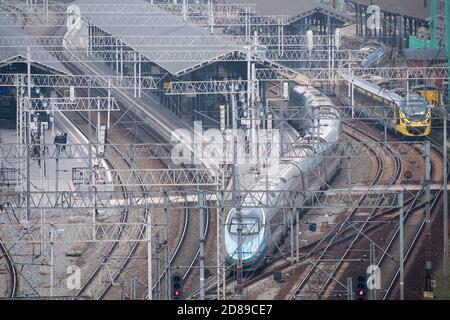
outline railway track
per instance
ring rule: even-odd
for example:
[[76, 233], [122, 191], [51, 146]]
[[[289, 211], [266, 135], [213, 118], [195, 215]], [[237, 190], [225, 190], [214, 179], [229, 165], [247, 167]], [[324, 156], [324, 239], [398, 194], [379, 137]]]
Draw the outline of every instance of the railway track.
[[[196, 250], [194, 256], [191, 257], [192, 248], [196, 247], [196, 240], [194, 240], [192, 236], [197, 228], [198, 224], [198, 220], [192, 217], [197, 215], [191, 215], [188, 208], [186, 209], [182, 234], [178, 241], [172, 254], [169, 258], [169, 266], [173, 265], [179, 268], [181, 267], [181, 270], [186, 269], [183, 273], [183, 279], [186, 279], [190, 274], [199, 255], [199, 249]], [[156, 136], [151, 130], [144, 125], [139, 124], [138, 126], [142, 133], [143, 133], [154, 141], [161, 142], [160, 138]], [[207, 237], [209, 230], [209, 213], [206, 211], [205, 218], [205, 238]], [[154, 288], [155, 290], [157, 285], [168, 272], [166, 267], [158, 277]], [[134, 120], [128, 115], [122, 115], [121, 119], [130, 121]], [[138, 245], [138, 244], [135, 244], [131, 252], [127, 255], [130, 259], [133, 253]], [[65, 66], [73, 69], [73, 65], [67, 65]]]
[[[5, 259], [5, 264], [8, 274], [9, 291], [7, 294], [7, 298], [12, 298], [16, 297], [17, 292], [18, 288], [18, 272], [15, 264], [9, 251], [6, 246], [0, 239], [0, 251], [2, 254], [0, 257]], [[28, 23], [28, 16], [24, 13], [21, 12], [13, 6], [6, 4], [1, 3], [0, 8], [8, 12], [13, 16], [12, 18], [24, 25]]]
[[[125, 270], [126, 266], [131, 260], [139, 245], [139, 242], [134, 242], [128, 252], [125, 253], [125, 257], [121, 262], [116, 273], [101, 291], [97, 297], [99, 299], [104, 298], [112, 286], [114, 281], [119, 278], [120, 274]], [[106, 261], [111, 257], [118, 245], [118, 242], [114, 242], [110, 247], [90, 276], [79, 291], [75, 295], [79, 296], [86, 292], [93, 281], [99, 274]], [[178, 253], [187, 233], [188, 227], [187, 229], [189, 218], [189, 210], [186, 208], [183, 223], [182, 233], [176, 246], [175, 251], [171, 258], [171, 262]], [[134, 169], [138, 169], [128, 160], [128, 156], [121, 153], [118, 149], [114, 150], [125, 163], [128, 168]], [[122, 216], [121, 224], [128, 222], [128, 212], [125, 212]], [[135, 177], [141, 185], [145, 184], [140, 176]], [[89, 120], [85, 116], [80, 113], [78, 113], [87, 124]], [[145, 233], [145, 229], [142, 229], [137, 237], [141, 238]], [[109, 145], [115, 143], [112, 141], [114, 137], [110, 135], [108, 141]], [[117, 235], [117, 239], [118, 241], [123, 233], [123, 230], [120, 230]], [[165, 270], [159, 277], [157, 282], [161, 280], [164, 275]], [[148, 191], [144, 186], [141, 186], [143, 192]], [[143, 217], [144, 221], [147, 217], [145, 212]], [[72, 116], [72, 122], [77, 122]], [[94, 128], [94, 124], [89, 124]], [[107, 147], [111, 149], [111, 146]]]
[[[186, 266], [185, 271], [183, 273], [183, 278], [186, 279], [192, 270], [199, 255], [199, 250], [192, 250], [192, 242], [188, 246], [186, 238], [192, 238], [192, 231], [196, 229], [198, 225], [198, 221], [193, 221], [189, 213], [188, 209], [185, 210], [184, 221], [182, 229], [182, 233], [169, 260], [169, 265], [174, 264], [181, 266]], [[102, 267], [110, 258], [118, 245], [118, 242], [114, 242], [109, 248], [101, 260], [92, 273], [84, 283], [81, 288], [75, 295], [80, 296], [86, 292], [90, 287], [99, 274]], [[118, 278], [123, 271], [140, 244], [135, 242], [121, 263], [116, 273], [111, 277], [111, 281], [101, 290], [97, 297], [100, 299], [104, 297], [112, 286], [114, 280]], [[26, 21], [28, 15], [15, 8], [9, 8], [15, 16], [21, 15], [21, 19]], [[209, 212], [205, 213], [205, 239], [208, 234], [209, 229]], [[73, 64], [63, 63], [67, 68], [76, 74], [84, 74], [79, 70], [75, 70]], [[154, 133], [150, 131], [146, 126], [138, 125], [149, 136], [155, 138]], [[124, 212], [121, 216], [121, 223], [128, 222], [129, 217], [128, 212]], [[167, 272], [167, 268], [165, 268], [156, 281], [154, 289], [158, 283], [164, 277]], [[97, 72], [92, 67], [85, 64], [80, 59], [79, 63], [83, 63], [91, 72], [88, 74], [96, 74]], [[120, 157], [124, 159], [126, 166], [130, 168], [133, 164], [128, 161], [126, 155]], [[60, 29], [54, 28], [49, 35], [55, 35]], [[124, 230], [120, 230], [115, 237], [119, 239]], [[141, 230], [139, 236], [142, 236], [145, 230]], [[192, 257], [188, 257], [192, 251], [195, 253]], [[130, 100], [124, 92], [125, 100]], [[143, 181], [138, 175], [137, 180]], [[120, 154], [119, 149], [114, 151]], [[86, 117], [83, 121], [87, 121]], [[191, 215], [195, 217], [197, 215]], [[144, 104], [142, 107], [145, 108]]]
[[[111, 244], [111, 245], [103, 256], [101, 260], [96, 266], [94, 270], [76, 293], [75, 296], [81, 296], [88, 291], [93, 284], [95, 279], [100, 273], [103, 267], [107, 265], [113, 254], [118, 246], [120, 239], [125, 231], [123, 227], [117, 231], [115, 237], [116, 241]], [[111, 287], [114, 281], [118, 278], [133, 254], [139, 242], [135, 242], [123, 261], [122, 261], [118, 270], [111, 278], [111, 279], [100, 291], [96, 296], [97, 299], [102, 299]], [[135, 169], [131, 163], [127, 159], [119, 150], [113, 148], [114, 151], [122, 158], [124, 163], [131, 169]], [[120, 223], [127, 223], [129, 218], [129, 210], [125, 209], [121, 214]], [[136, 179], [138, 183], [142, 185], [142, 191], [145, 192], [145, 186], [143, 186], [144, 182], [140, 176], [136, 173]], [[146, 228], [142, 228], [138, 236], [139, 238], [143, 237]], [[117, 165], [113, 165], [109, 160], [107, 160], [111, 167], [117, 168]], [[72, 121], [79, 131], [83, 130]], [[143, 217], [146, 220], [148, 212], [146, 211]], [[127, 191], [125, 187], [122, 187], [124, 192]], [[88, 122], [88, 125], [93, 125]], [[92, 137], [88, 137], [89, 140]]]
[[[334, 229], [328, 234], [314, 245], [311, 251], [303, 256], [303, 259], [311, 257], [312, 255], [327, 249], [330, 245], [325, 245], [328, 241], [334, 246], [344, 240], [352, 239], [351, 244], [344, 253], [338, 264], [340, 264], [331, 271], [331, 275], [326, 279], [325, 283], [319, 290], [318, 297], [320, 297], [327, 288], [330, 281], [333, 276], [342, 263], [342, 261], [349, 252], [351, 247], [356, 244], [362, 233], [370, 230], [371, 226], [367, 226], [367, 222], [376, 217], [383, 216], [375, 211], [369, 214], [368, 221], [366, 220], [355, 233], [352, 227], [345, 227], [347, 220], [340, 224], [338, 230]], [[419, 192], [415, 196], [408, 199], [410, 205], [404, 219], [409, 219], [412, 215], [409, 213], [418, 209], [424, 204], [418, 204], [418, 200]], [[178, 263], [177, 259], [181, 256], [180, 252], [184, 242], [181, 237], [177, 244], [173, 254], [169, 260], [170, 264], [182, 265], [182, 262]], [[395, 172], [392, 179], [398, 179], [401, 172], [401, 161], [399, 157], [394, 155], [394, 152], [389, 151], [395, 165]], [[425, 223], [423, 219], [408, 250], [407, 257], [412, 249]], [[183, 276], [183, 279], [187, 277], [192, 269], [199, 254], [198, 249], [194, 257]], [[120, 268], [120, 272], [124, 270], [128, 262], [135, 251], [135, 249], [125, 260], [124, 264]], [[388, 244], [388, 249], [391, 247], [398, 233], [398, 229]], [[188, 228], [185, 223], [183, 230], [183, 237], [186, 235]], [[441, 191], [440, 190], [433, 202], [433, 207], [436, 202]], [[384, 255], [380, 258], [380, 264], [387, 255], [385, 250]], [[159, 282], [164, 276], [165, 270], [159, 275]], [[206, 221], [206, 227], [208, 231], [209, 221]], [[396, 275], [393, 276], [392, 283], [394, 283]], [[204, 216], [208, 219], [209, 215], [208, 213]], [[145, 130], [148, 130], [143, 126], [141, 127]], [[396, 181], [392, 180], [390, 185]], [[318, 260], [322, 258], [321, 253]], [[376, 179], [380, 180], [381, 175]], [[126, 164], [131, 167], [131, 163]], [[188, 211], [185, 215], [189, 216]], [[135, 177], [139, 180], [139, 176]], [[136, 249], [138, 245], [136, 242]], [[114, 278], [111, 282], [112, 285]], [[377, 169], [380, 171], [380, 167]], [[129, 216], [127, 214], [123, 216]], [[121, 275], [119, 273], [117, 277]]]
[[[413, 232], [410, 243], [406, 248], [406, 251], [404, 255], [404, 261], [405, 266], [411, 256], [426, 225], [426, 216], [423, 214], [420, 220], [416, 225], [416, 228]], [[400, 265], [395, 265], [387, 283], [388, 283], [384, 290], [382, 298], [383, 300], [387, 300], [392, 293], [398, 279], [400, 272]], [[438, 202], [440, 198], [443, 193], [444, 186], [443, 184], [436, 194], [431, 198], [430, 209], [430, 215], [432, 220], [433, 214], [436, 215], [439, 208]], [[399, 228], [397, 228], [394, 235], [388, 245], [389, 250], [394, 244], [399, 235]], [[439, 155], [438, 159], [442, 159], [442, 155], [440, 149], [433, 146], [435, 152]], [[381, 265], [386, 258], [385, 252], [378, 261], [378, 265]], [[408, 224], [408, 219], [410, 218], [409, 209], [406, 215], [405, 213], [405, 218], [404, 223]], [[426, 205], [426, 203], [422, 203], [421, 205], [417, 206], [416, 210], [419, 209], [423, 209]], [[440, 165], [440, 163], [436, 164], [432, 164], [432, 169]], [[450, 174], [450, 170], [446, 173], [448, 177]]]
[[[178, 269], [185, 270], [183, 273], [183, 279], [186, 279], [192, 270], [199, 255], [199, 249], [197, 249], [193, 258], [187, 258], [182, 255], [187, 255], [182, 251], [191, 251], [191, 248], [196, 245], [192, 242], [193, 237], [189, 240], [191, 244], [185, 244], [188, 242], [187, 237], [193, 233], [197, 227], [197, 219], [189, 219], [192, 215], [189, 209], [185, 209], [182, 231], [182, 233], [176, 244], [175, 248], [169, 259], [169, 266], [173, 265]], [[119, 270], [123, 270], [130, 259], [136, 250], [139, 244], [140, 243], [135, 242]], [[158, 282], [161, 282], [167, 273], [167, 268], [165, 268], [157, 278], [154, 285], [154, 290], [157, 289]], [[208, 234], [209, 226], [209, 215], [208, 211], [205, 215], [205, 238]], [[104, 297], [112, 284], [111, 281], [101, 295], [100, 298]], [[145, 133], [154, 137], [150, 131], [145, 127]], [[128, 157], [116, 150], [120, 155], [121, 158], [125, 159]], [[136, 169], [128, 160], [126, 164], [135, 169]], [[84, 120], [87, 121], [87, 120], [84, 116]], [[119, 276], [118, 274], [115, 278]]]
[[[325, 236], [318, 240], [308, 244], [300, 248], [300, 253], [299, 260], [303, 261], [324, 250], [329, 249], [349, 239], [348, 238], [356, 236], [355, 229], [347, 225], [347, 220], [338, 224], [325, 235]], [[291, 261], [287, 261], [279, 264], [275, 267], [261, 273], [251, 275], [243, 284], [244, 288], [246, 288], [272, 276], [274, 271], [283, 271], [293, 266]], [[376, 151], [371, 149], [364, 141], [348, 133], [353, 139], [357, 139], [371, 151], [378, 164], [378, 169], [372, 181], [372, 185], [375, 185], [381, 177], [383, 164], [380, 158], [376, 156]], [[369, 217], [369, 221], [382, 216], [392, 214], [393, 210], [385, 210], [385, 211], [374, 214]], [[286, 260], [285, 256], [280, 256], [280, 257], [272, 259], [271, 264], [276, 264], [283, 260]], [[210, 292], [217, 288], [215, 284], [207, 283], [207, 287], [206, 292]], [[373, 225], [368, 226], [364, 225], [363, 228], [364, 232], [377, 227]], [[188, 298], [191, 299], [198, 297], [198, 291], [196, 291]], [[395, 157], [391, 155], [392, 159], [400, 166], [399, 160]], [[409, 203], [414, 199], [410, 198], [405, 201], [405, 203]], [[397, 178], [400, 173], [400, 168], [396, 175]], [[346, 218], [350, 219], [350, 215]], [[396, 179], [390, 179], [394, 181]], [[359, 201], [362, 201], [362, 197]]]
[[[375, 238], [377, 234], [381, 237], [378, 242], [384, 245], [385, 243], [384, 238], [388, 239], [387, 244], [382, 248], [380, 247], [381, 255], [376, 261], [376, 265], [380, 267], [383, 272], [383, 284], [385, 281], [386, 274], [390, 274], [388, 284], [386, 290], [374, 290], [374, 298], [376, 299], [380, 291], [385, 300], [394, 285], [400, 269], [398, 262], [395, 258], [398, 254], [399, 248], [398, 239], [400, 226], [394, 229], [390, 226], [381, 224], [379, 228], [374, 228], [365, 233], [369, 236]], [[408, 198], [404, 205], [404, 225], [416, 226], [415, 230], [405, 232], [405, 242], [408, 250], [405, 256], [405, 264], [412, 249], [416, 244], [419, 237], [426, 223], [423, 211], [426, 206], [425, 202], [421, 201], [421, 197], [425, 191], [424, 187], [420, 191]], [[345, 283], [347, 277], [352, 277], [357, 272], [354, 270], [347, 270], [347, 267], [343, 267], [341, 271], [339, 279], [341, 283]], [[431, 200], [431, 213], [434, 210], [440, 194], [440, 190]], [[365, 246], [367, 243], [366, 239], [361, 239], [358, 249], [367, 250]], [[357, 258], [358, 253], [352, 253], [349, 258]], [[440, 166], [439, 163], [432, 163], [432, 169]], [[398, 219], [399, 215], [398, 213], [392, 216], [393, 221]], [[363, 272], [361, 269], [360, 273], [365, 273], [365, 268]], [[418, 153], [423, 154], [420, 150]], [[392, 269], [391, 273], [388, 272]]]
[[[275, 271], [285, 271], [293, 266], [292, 261], [286, 261], [285, 256], [275, 258], [271, 261], [271, 265], [280, 263], [274, 267], [268, 267], [269, 270], [265, 270], [262, 272], [253, 274], [246, 279], [243, 283], [243, 288], [248, 288], [268, 278], [272, 277]], [[305, 245], [300, 248], [299, 253], [299, 261], [302, 262], [323, 250], [327, 242], [329, 242], [341, 224], [338, 224], [328, 232], [325, 236], [320, 239]], [[348, 226], [340, 233], [343, 235], [333, 242], [331, 246], [335, 246], [345, 242], [350, 238], [356, 235], [356, 230], [352, 227]], [[370, 219], [374, 221], [384, 217], [386, 222], [390, 222], [397, 217], [395, 213], [398, 209], [388, 209], [375, 215]], [[216, 289], [216, 285], [210, 280], [207, 284], [206, 292], [211, 293]], [[363, 231], [363, 233], [367, 233], [379, 228], [379, 225], [373, 224], [366, 227]], [[198, 297], [198, 290], [188, 297], [188, 299], [194, 299]], [[404, 201], [406, 205], [410, 205], [414, 198], [412, 197]], [[231, 295], [232, 291], [228, 290], [226, 295]]]
[[[186, 209], [184, 220], [184, 225], [182, 229], [182, 234], [177, 243], [174, 251], [170, 257], [169, 264], [175, 263], [181, 265], [187, 266], [186, 270], [183, 274], [183, 278], [186, 279], [192, 270], [195, 263], [199, 255], [200, 251], [199, 249], [196, 250], [193, 258], [183, 259], [183, 256], [189, 255], [187, 253], [183, 253], [183, 251], [191, 252], [193, 247], [187, 248], [186, 242], [187, 235], [192, 235], [192, 230], [196, 228], [199, 223], [190, 219], [189, 210]], [[101, 270], [101, 267], [112, 254], [118, 243], [114, 242], [107, 251], [107, 252], [82, 287], [76, 294], [78, 296], [87, 290]], [[98, 298], [103, 298], [111, 287], [114, 280], [118, 278], [120, 274], [125, 268], [139, 244], [136, 242], [127, 254], [118, 271], [112, 278], [111, 280], [99, 294]], [[205, 217], [205, 239], [208, 234], [209, 226], [209, 212], [206, 212]], [[23, 19], [27, 20], [27, 14], [22, 12], [15, 8], [10, 8], [10, 10], [15, 10], [14, 15], [21, 15]], [[154, 288], [163, 277], [167, 272], [167, 267], [159, 276]], [[146, 133], [153, 137], [156, 136], [145, 127], [140, 125]], [[128, 216], [128, 212], [122, 215], [121, 222], [127, 222]], [[74, 70], [73, 66], [66, 63], [63, 64], [70, 70]], [[51, 36], [58, 32], [58, 27], [51, 31]], [[94, 71], [92, 74], [97, 74], [92, 68], [93, 67], [85, 66]], [[143, 234], [144, 230], [141, 230], [139, 237]], [[128, 162], [127, 165], [129, 168], [132, 164]], [[117, 235], [117, 240], [120, 236], [120, 231]], [[122, 158], [127, 159], [124, 155]], [[137, 177], [138, 181], [141, 177]], [[120, 153], [117, 149], [115, 151]]]
[[[395, 285], [400, 271], [399, 262], [395, 257], [398, 257], [399, 251], [399, 246], [398, 239], [400, 226], [393, 229], [389, 226], [384, 227], [382, 226], [371, 233], [366, 233], [373, 238], [379, 237], [378, 242], [385, 246], [381, 249], [381, 256], [377, 258], [374, 264], [380, 267], [383, 272], [382, 277], [382, 290], [375, 290], [370, 294], [373, 294], [373, 299], [378, 299], [381, 292], [381, 298], [386, 299]], [[426, 218], [424, 212], [426, 205], [426, 200], [421, 199], [425, 192], [425, 184], [422, 189], [415, 194], [413, 198], [409, 198], [410, 203], [404, 205], [404, 225], [407, 226], [404, 239], [407, 250], [405, 253], [405, 265], [408, 260], [413, 249], [416, 245], [421, 233], [426, 225]], [[439, 151], [432, 148], [430, 157], [431, 163], [431, 181], [439, 180], [442, 175], [439, 171], [442, 165], [441, 160], [443, 155], [437, 155]], [[442, 191], [442, 187], [437, 194], [434, 194], [431, 199], [430, 210], [432, 218], [436, 208]], [[346, 282], [346, 277], [353, 277], [357, 270], [344, 270], [344, 274], [340, 274], [341, 282]], [[366, 269], [358, 271], [359, 274], [364, 273]], [[396, 221], [398, 220], [398, 213], [395, 217]], [[424, 152], [419, 150], [418, 155]], [[363, 249], [365, 244], [361, 243]], [[356, 253], [351, 257], [356, 257]]]
[[0, 253], [1, 251], [2, 255], [0, 258], [4, 258], [5, 260], [5, 264], [9, 274], [8, 276], [9, 280], [9, 292], [7, 293], [7, 297], [9, 298], [13, 298], [16, 296], [18, 285], [18, 280], [16, 267], [12, 258], [5, 244], [0, 240]]
[[[293, 300], [298, 298], [311, 297], [318, 299], [322, 294], [349, 253], [360, 237], [362, 232], [377, 210], [376, 208], [371, 211], [361, 225], [357, 226], [358, 232], [353, 237], [340, 256], [336, 257], [336, 262], [325, 261], [325, 257], [329, 258], [331, 245], [339, 236], [344, 226], [348, 224], [358, 211], [358, 205], [365, 199], [366, 195], [365, 193], [358, 201], [356, 205], [346, 217], [328, 244], [311, 265], [306, 274], [298, 285], [289, 296], [289, 300]], [[394, 174], [388, 182], [388, 186], [393, 185], [400, 175], [401, 171], [401, 162], [388, 147], [386, 149], [393, 160], [394, 168]], [[368, 190], [371, 190], [380, 180], [383, 174], [384, 165], [380, 158], [376, 156], [377, 166], [377, 173], [369, 185]], [[369, 135], [364, 131], [353, 128], [363, 137], [370, 141], [374, 141], [374, 138]], [[364, 143], [360, 136], [353, 134], [347, 129], [344, 133], [357, 141]], [[325, 278], [322, 277], [326, 274]]]
[[[79, 297], [84, 295], [88, 292], [96, 291], [93, 287], [96, 287], [95, 280], [102, 276], [100, 271], [112, 261], [111, 256], [116, 252], [119, 245], [119, 241], [125, 231], [125, 224], [118, 229], [115, 238], [116, 240], [109, 246], [99, 262], [84, 282], [79, 290], [75, 293], [75, 297]], [[131, 259], [139, 244], [139, 241], [135, 241], [131, 246], [130, 250], [125, 254], [125, 258], [117, 265], [113, 266], [116, 271], [110, 278], [110, 279], [98, 292], [95, 296], [96, 299], [100, 299], [104, 298], [114, 283], [120, 276]], [[128, 159], [128, 157], [115, 148], [108, 146], [116, 152], [122, 160], [122, 164], [117, 163], [113, 164], [111, 160], [105, 159], [111, 167], [118, 167], [135, 169], [133, 165]], [[130, 213], [128, 209], [125, 209], [121, 214], [119, 223], [124, 224], [130, 221]], [[145, 192], [146, 190], [143, 179], [136, 173], [136, 182], [141, 185], [141, 191]], [[95, 127], [82, 113], [78, 112], [77, 113], [88, 126], [94, 127], [93, 133], [95, 131]], [[89, 137], [87, 132], [83, 132], [83, 130], [75, 121], [71, 121], [73, 125], [89, 139], [93, 139], [93, 137]], [[136, 239], [141, 239], [145, 233], [145, 226], [139, 232]], [[69, 64], [63, 63], [67, 69], [76, 74], [74, 68]], [[55, 35], [59, 28], [54, 28], [50, 33], [50, 35]], [[145, 211], [143, 215], [143, 221], [147, 220], [148, 211]], [[106, 143], [113, 143], [109, 137]], [[125, 187], [122, 187], [123, 192], [127, 191]], [[143, 222], [141, 221], [134, 221], [137, 222]]]

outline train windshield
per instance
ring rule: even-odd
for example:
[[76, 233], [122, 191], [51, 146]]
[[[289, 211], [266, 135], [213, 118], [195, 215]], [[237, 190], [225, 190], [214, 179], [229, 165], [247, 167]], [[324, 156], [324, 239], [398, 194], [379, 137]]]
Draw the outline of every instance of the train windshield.
[[428, 105], [425, 99], [422, 97], [418, 95], [412, 95], [409, 97], [409, 101], [406, 99], [401, 102], [401, 108], [409, 120], [415, 121], [419, 121], [424, 119], [426, 117], [428, 109]]
[[[258, 234], [260, 230], [260, 224], [258, 219], [257, 218], [247, 217], [242, 217], [242, 235], [249, 235]], [[230, 223], [229, 232], [232, 234], [237, 235], [238, 231], [238, 227], [239, 223], [237, 218], [233, 218]]]

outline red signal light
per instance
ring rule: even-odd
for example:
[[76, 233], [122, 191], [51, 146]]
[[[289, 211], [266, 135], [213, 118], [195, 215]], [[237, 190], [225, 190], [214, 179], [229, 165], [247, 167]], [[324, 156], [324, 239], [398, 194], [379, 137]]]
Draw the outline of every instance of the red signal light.
[[365, 293], [364, 290], [360, 290], [356, 293], [360, 296], [364, 296]]
[[173, 274], [171, 278], [171, 284], [172, 288], [171, 295], [171, 299], [175, 300], [179, 300], [181, 299], [183, 294], [182, 289], [182, 279], [181, 275], [177, 274]]

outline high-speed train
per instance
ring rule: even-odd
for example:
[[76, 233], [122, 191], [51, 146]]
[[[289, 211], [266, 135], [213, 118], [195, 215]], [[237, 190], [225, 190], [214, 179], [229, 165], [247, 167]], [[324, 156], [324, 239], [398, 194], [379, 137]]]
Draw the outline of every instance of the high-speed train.
[[[344, 103], [350, 103], [351, 96], [349, 88], [352, 81], [353, 83], [354, 91], [355, 111], [380, 120], [379, 121], [382, 125], [386, 121], [388, 128], [407, 137], [425, 137], [429, 135], [431, 131], [431, 107], [426, 99], [416, 92], [412, 91], [410, 93], [388, 90], [370, 81], [361, 79], [353, 79], [348, 75], [343, 72], [339, 71], [337, 80], [339, 100]], [[384, 114], [387, 109], [377, 108], [364, 108], [364, 106], [385, 106], [389, 107], [389, 115]], [[387, 116], [388, 120], [382, 120]], [[381, 114], [373, 114], [378, 112]]]
[[[243, 267], [247, 270], [256, 270], [262, 267], [267, 261], [267, 257], [273, 253], [287, 235], [291, 223], [286, 221], [289, 204], [283, 203], [286, 199], [273, 191], [288, 191], [319, 190], [325, 188], [327, 184], [336, 174], [340, 168], [340, 158], [324, 157], [327, 152], [338, 152], [329, 148], [338, 148], [337, 143], [342, 132], [340, 117], [331, 100], [316, 89], [302, 86], [295, 86], [290, 92], [291, 100], [298, 106], [304, 106], [308, 112], [315, 112], [318, 123], [314, 132], [310, 132], [299, 138], [298, 132], [289, 124], [284, 121], [282, 131], [287, 142], [294, 142], [297, 149], [296, 154], [301, 156], [280, 167], [279, 172], [268, 179], [262, 178], [250, 188], [256, 191], [260, 190], [264, 202], [266, 196], [272, 197], [271, 203], [276, 204], [270, 208], [241, 208], [241, 256]], [[238, 244], [238, 229], [239, 223], [236, 211], [233, 207], [226, 218], [225, 243], [226, 256], [228, 263], [233, 264], [239, 259]], [[294, 205], [297, 210], [310, 200], [306, 194], [304, 198], [299, 198]], [[248, 197], [243, 200], [244, 204], [252, 204], [254, 197]], [[314, 137], [316, 143], [311, 142]]]

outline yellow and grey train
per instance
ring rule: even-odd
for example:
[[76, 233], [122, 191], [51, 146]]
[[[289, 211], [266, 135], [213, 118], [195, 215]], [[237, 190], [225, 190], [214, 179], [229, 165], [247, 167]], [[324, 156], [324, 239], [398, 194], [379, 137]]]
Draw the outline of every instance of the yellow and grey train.
[[[403, 96], [398, 93], [385, 89], [370, 81], [354, 78], [342, 72], [338, 72], [337, 87], [338, 96], [342, 103], [349, 105], [351, 104], [351, 89], [349, 90], [350, 83], [353, 82], [354, 98], [354, 110], [368, 117], [372, 117], [382, 124], [386, 121], [387, 127], [395, 132], [407, 137], [425, 137], [429, 135], [431, 131], [431, 107], [426, 99], [419, 94], [412, 91], [407, 95]], [[389, 113], [386, 120], [382, 120], [386, 114], [386, 108], [364, 108], [368, 106], [387, 106]], [[378, 112], [383, 114], [374, 114]]]
[[427, 85], [417, 85], [412, 87], [411, 86], [411, 90], [418, 93], [422, 96], [431, 104], [436, 107], [438, 107], [442, 104], [441, 101], [442, 96], [440, 92], [440, 90], [437, 86]]

